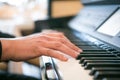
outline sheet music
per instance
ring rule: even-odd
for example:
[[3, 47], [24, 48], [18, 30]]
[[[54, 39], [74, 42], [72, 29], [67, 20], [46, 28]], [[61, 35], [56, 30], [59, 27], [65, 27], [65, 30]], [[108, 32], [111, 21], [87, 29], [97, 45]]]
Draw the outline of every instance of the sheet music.
[[106, 34], [111, 36], [115, 36], [119, 33], [120, 29], [120, 9], [114, 14], [113, 15], [113, 16], [108, 19], [97, 31], [101, 33]]

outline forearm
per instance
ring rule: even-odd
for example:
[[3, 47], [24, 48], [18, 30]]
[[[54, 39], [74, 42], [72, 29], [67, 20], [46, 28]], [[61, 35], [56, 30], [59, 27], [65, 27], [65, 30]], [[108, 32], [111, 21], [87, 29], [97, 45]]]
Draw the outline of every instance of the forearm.
[[[0, 38], [1, 43], [2, 47], [2, 53], [1, 51], [2, 55], [1, 53], [1, 59], [0, 60], [3, 61], [13, 60], [14, 61], [19, 61], [26, 60], [25, 58], [24, 60], [24, 55], [26, 55], [26, 52], [30, 50], [29, 49], [27, 50], [25, 49], [29, 47], [25, 45], [24, 44], [27, 43], [27, 40], [25, 40], [26, 42], [24, 43], [24, 40], [21, 39], [25, 39], [22, 37], [18, 37], [20, 38]], [[30, 44], [26, 44], [28, 45]]]
[[[15, 37], [16, 36], [12, 35], [6, 33], [0, 32], [0, 61], [4, 60], [3, 59], [3, 55], [7, 52], [8, 52], [8, 44], [9, 46], [8, 42], [5, 41], [15, 38]], [[7, 44], [6, 45], [6, 43], [7, 43]], [[7, 50], [6, 51], [6, 49], [7, 49]], [[4, 59], [5, 59], [5, 58], [4, 57]]]

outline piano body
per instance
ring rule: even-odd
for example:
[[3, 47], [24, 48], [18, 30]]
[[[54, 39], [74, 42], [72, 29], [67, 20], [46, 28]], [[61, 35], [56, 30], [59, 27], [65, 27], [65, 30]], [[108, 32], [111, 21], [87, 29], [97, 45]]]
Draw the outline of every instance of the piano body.
[[64, 32], [65, 34], [74, 44], [83, 49], [83, 52], [78, 56], [76, 60], [71, 58], [70, 58], [68, 62], [62, 62], [52, 58], [44, 56], [40, 58], [42, 80], [120, 80], [120, 0], [82, 0], [80, 1], [84, 4], [84, 8], [75, 16], [72, 16], [63, 18], [51, 19], [40, 21], [36, 21], [36, 28], [35, 32], [39, 32], [42, 29], [53, 29]]

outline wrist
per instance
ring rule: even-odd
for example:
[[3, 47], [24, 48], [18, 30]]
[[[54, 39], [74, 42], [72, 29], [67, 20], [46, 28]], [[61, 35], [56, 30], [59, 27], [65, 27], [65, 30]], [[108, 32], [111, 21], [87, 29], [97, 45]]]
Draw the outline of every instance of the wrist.
[[0, 41], [0, 59], [1, 61], [2, 52], [2, 48], [1, 39]]
[[9, 45], [11, 45], [11, 41], [9, 40], [1, 40], [2, 50], [1, 61], [4, 61], [9, 60], [10, 54], [10, 50], [11, 46]]

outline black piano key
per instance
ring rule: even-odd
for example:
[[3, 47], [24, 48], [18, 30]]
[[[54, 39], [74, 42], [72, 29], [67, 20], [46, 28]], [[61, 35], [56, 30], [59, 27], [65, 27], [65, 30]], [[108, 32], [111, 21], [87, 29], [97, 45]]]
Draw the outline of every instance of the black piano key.
[[81, 54], [77, 56], [77, 59], [81, 59], [83, 57], [112, 57], [116, 55], [109, 53], [105, 52], [107, 53], [89, 53], [85, 52], [83, 53], [79, 53]]
[[81, 42], [85, 43], [86, 42], [81, 39], [78, 39], [80, 38], [73, 36], [75, 37], [69, 37], [70, 41], [73, 42]]
[[107, 46], [101, 46], [101, 48], [105, 49], [109, 49], [111, 47]]
[[116, 53], [118, 54], [116, 55], [120, 57], [120, 53]]
[[[87, 49], [81, 49], [86, 52], [87, 50], [87, 52], [94, 51], [94, 52], [103, 51], [103, 49], [97, 48], [99, 49], [91, 48], [92, 49], [89, 48]], [[106, 51], [106, 50], [105, 49], [105, 51]]]
[[120, 54], [120, 52], [118, 51], [110, 51], [114, 54]]
[[93, 75], [98, 71], [120, 71], [120, 67], [93, 67], [90, 73], [88, 74]]
[[104, 51], [106, 52], [82, 52], [79, 54], [110, 54], [112, 53], [108, 52]]
[[83, 49], [83, 52], [108, 52], [106, 50], [96, 49]]
[[94, 76], [94, 79], [102, 79], [106, 77], [107, 78], [120, 78], [120, 72], [118, 71], [97, 71]]
[[79, 47], [80, 46], [95, 46], [95, 45], [91, 43], [81, 42], [73, 42], [75, 45]]
[[80, 63], [81, 63], [85, 60], [120, 60], [120, 58], [116, 57], [83, 57], [80, 59]]
[[67, 38], [71, 40], [71, 41], [74, 40], [84, 41], [80, 39], [73, 34], [68, 33], [70, 34], [67, 35], [66, 33]]
[[84, 66], [88, 63], [120, 63], [120, 60], [84, 60], [84, 63], [83, 61], [82, 66]]
[[120, 80], [120, 78], [104, 78], [101, 80]]
[[85, 42], [78, 39], [73, 39], [69, 41], [73, 42], [71, 43], [77, 43], [75, 44], [79, 43], [83, 43], [82, 42], [84, 43]]
[[116, 55], [112, 54], [81, 54], [76, 58], [81, 59], [83, 57], [114, 57]]
[[83, 67], [86, 69], [91, 69], [93, 67], [110, 67], [108, 66], [113, 67], [120, 67], [120, 63], [88, 63]]
[[[77, 56], [77, 59], [80, 59], [81, 55], [85, 54], [85, 55], [94, 54], [97, 55], [97, 54], [103, 54], [104, 55], [104, 54], [111, 54], [110, 52], [81, 52], [80, 55]], [[90, 57], [88, 56], [88, 57]], [[113, 54], [112, 54], [113, 55]], [[92, 56], [93, 57], [93, 56]], [[104, 56], [105, 57], [105, 56]]]
[[80, 46], [97, 46], [94, 44], [78, 44], [76, 43], [75, 45], [81, 48], [83, 48]]
[[109, 51], [117, 51], [115, 49], [111, 48], [105, 50]]
[[83, 46], [77, 46], [80, 47], [82, 49], [102, 49], [97, 47], [98, 46], [91, 46], [85, 45]]

